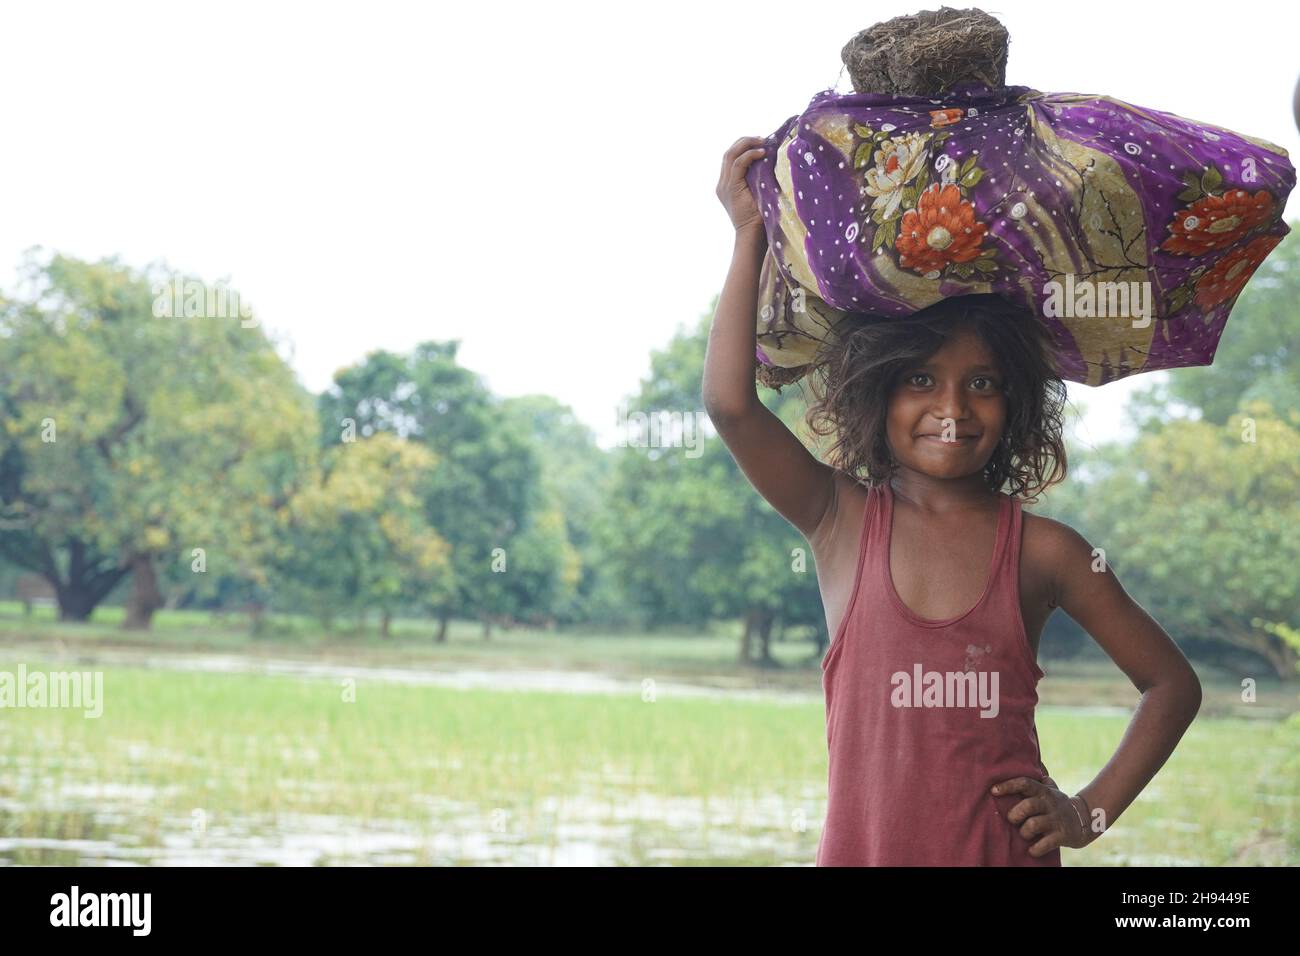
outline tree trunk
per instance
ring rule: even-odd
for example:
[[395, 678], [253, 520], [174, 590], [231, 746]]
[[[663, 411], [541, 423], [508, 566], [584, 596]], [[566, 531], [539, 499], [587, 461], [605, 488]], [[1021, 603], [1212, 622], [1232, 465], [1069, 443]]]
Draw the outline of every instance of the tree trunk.
[[48, 579], [55, 589], [55, 600], [59, 601], [59, 620], [88, 620], [99, 604], [130, 570], [129, 565], [96, 571], [88, 571], [75, 575], [70, 575], [67, 582]]
[[87, 589], [74, 585], [58, 588], [57, 593], [60, 620], [81, 622], [89, 619], [98, 601]]
[[128, 563], [119, 565], [87, 556], [85, 544], [74, 538], [69, 543], [68, 571], [66, 580], [62, 580], [51, 558], [41, 574], [54, 589], [59, 609], [59, 619], [63, 621], [87, 621], [96, 607], [131, 569]]
[[258, 601], [249, 603], [248, 608], [251, 636], [258, 637], [264, 634], [266, 605]]
[[157, 578], [152, 556], [145, 554], [137, 554], [132, 556], [129, 563], [132, 576], [132, 587], [126, 606], [125, 629], [146, 630], [150, 628], [153, 613], [165, 604], [158, 587]]
[[482, 616], [483, 636], [484, 641], [489, 641], [491, 637], [491, 618], [487, 615]]
[[449, 619], [449, 615], [445, 613], [441, 613], [438, 617], [438, 628], [435, 638], [435, 643], [444, 644], [447, 642], [447, 636]]
[[776, 618], [770, 611], [764, 611], [758, 631], [759, 647], [763, 652], [760, 659], [765, 667], [775, 665], [776, 661], [772, 656], [772, 624]]
[[740, 653], [739, 660], [742, 665], [746, 665], [750, 663], [752, 655], [752, 644], [755, 621], [755, 615], [753, 611], [746, 612], [744, 620], [744, 627], [740, 649]]
[[380, 636], [386, 639], [390, 637], [391, 613], [388, 609], [381, 610], [380, 625]]
[[1298, 655], [1294, 649], [1278, 640], [1260, 642], [1258, 650], [1274, 669], [1276, 675], [1283, 681], [1295, 681], [1298, 675], [1297, 668]]
[[1278, 636], [1259, 629], [1241, 631], [1230, 618], [1217, 618], [1214, 622], [1225, 636], [1221, 642], [1232, 647], [1245, 649], [1264, 658], [1273, 669], [1276, 675], [1283, 681], [1295, 681], [1299, 675], [1296, 666], [1300, 658], [1296, 650]]

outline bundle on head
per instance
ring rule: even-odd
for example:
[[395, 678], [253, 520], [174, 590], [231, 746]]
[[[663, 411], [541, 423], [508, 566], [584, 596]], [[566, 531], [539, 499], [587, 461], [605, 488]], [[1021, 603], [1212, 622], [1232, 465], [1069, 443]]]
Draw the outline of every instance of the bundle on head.
[[902, 16], [875, 25], [857, 34], [843, 49], [840, 56], [848, 69], [855, 92], [924, 95], [944, 92], [961, 83], [978, 82], [990, 87], [1004, 86], [1009, 40], [1008, 32], [996, 18], [976, 8], [961, 10], [944, 6], [937, 11], [923, 11], [915, 15]]

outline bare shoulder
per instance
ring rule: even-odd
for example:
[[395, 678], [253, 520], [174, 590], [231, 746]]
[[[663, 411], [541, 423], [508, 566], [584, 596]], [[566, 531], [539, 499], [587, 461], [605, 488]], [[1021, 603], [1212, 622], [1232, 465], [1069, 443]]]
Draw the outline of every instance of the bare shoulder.
[[827, 554], [840, 548], [845, 541], [856, 546], [868, 497], [868, 489], [850, 476], [837, 472], [834, 477], [831, 500], [820, 522], [808, 539], [813, 548], [815, 554]]
[[1051, 596], [1051, 604], [1055, 606], [1062, 585], [1072, 572], [1085, 573], [1089, 571], [1093, 557], [1093, 546], [1076, 530], [1064, 522], [1022, 509], [1023, 522], [1022, 541], [1022, 565], [1040, 569], [1046, 578], [1044, 582]]
[[1092, 546], [1081, 534], [1068, 524], [1047, 516], [1023, 510], [1024, 524], [1024, 543], [1027, 548], [1033, 543], [1038, 557], [1049, 557], [1053, 555], [1068, 558], [1091, 554]]

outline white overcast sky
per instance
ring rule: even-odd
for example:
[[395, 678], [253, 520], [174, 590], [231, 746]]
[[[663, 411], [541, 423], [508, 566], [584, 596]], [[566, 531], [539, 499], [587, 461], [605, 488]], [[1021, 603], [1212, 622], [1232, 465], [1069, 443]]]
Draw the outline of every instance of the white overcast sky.
[[[0, 87], [3, 91], [4, 148], [0, 152], [0, 283], [10, 287], [21, 252], [34, 244], [89, 259], [115, 254], [137, 267], [158, 259], [211, 281], [226, 280], [249, 300], [308, 388], [321, 390], [337, 370], [377, 348], [403, 350], [425, 339], [461, 338], [461, 358], [499, 394], [550, 393], [567, 403], [609, 444], [617, 434], [615, 408], [648, 371], [648, 353], [704, 312], [723, 282], [731, 251], [731, 228], [714, 192], [722, 152], [741, 135], [768, 135], [824, 88], [851, 89], [838, 54], [851, 35], [877, 21], [941, 4], [862, 2], [518, 3], [108, 3], [5, 3], [0, 8]], [[1007, 81], [1051, 92], [1102, 93], [1271, 140], [1300, 156], [1290, 103], [1298, 72], [1296, 14], [1272, 3], [1134, 2], [1053, 3], [1005, 0], [989, 8], [1012, 34]], [[1072, 401], [1086, 404], [1084, 442], [1124, 435], [1123, 399], [1146, 375], [1099, 389], [1070, 385]]]

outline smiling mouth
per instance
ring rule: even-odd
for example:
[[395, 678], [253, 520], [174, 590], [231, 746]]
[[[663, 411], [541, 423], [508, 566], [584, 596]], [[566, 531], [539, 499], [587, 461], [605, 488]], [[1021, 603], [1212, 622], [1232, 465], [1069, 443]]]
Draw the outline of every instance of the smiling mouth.
[[958, 445], [971, 443], [977, 440], [978, 436], [959, 436], [951, 440], [944, 440], [941, 436], [933, 435], [921, 435], [920, 438], [947, 445]]

